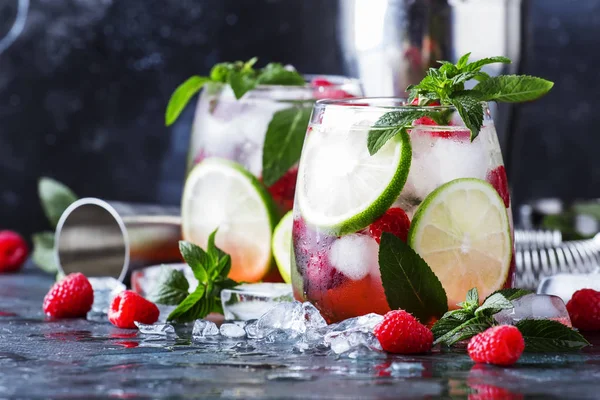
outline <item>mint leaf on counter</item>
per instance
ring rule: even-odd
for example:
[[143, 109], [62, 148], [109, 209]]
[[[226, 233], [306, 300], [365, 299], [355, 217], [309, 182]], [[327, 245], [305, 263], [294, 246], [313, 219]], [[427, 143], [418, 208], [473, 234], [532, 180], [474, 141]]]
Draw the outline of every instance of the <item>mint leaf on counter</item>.
[[42, 177], [38, 183], [38, 192], [43, 210], [51, 225], [55, 228], [57, 225], [61, 216], [68, 206], [77, 200], [77, 196], [65, 185], [53, 179], [45, 177]]
[[56, 273], [58, 270], [54, 256], [54, 232], [40, 232], [32, 235], [33, 247], [32, 260], [39, 268], [49, 273]]
[[517, 323], [516, 326], [522, 334], [525, 341], [525, 352], [548, 352], [571, 351], [578, 350], [589, 345], [589, 343], [581, 334], [557, 321], [547, 320], [522, 320]]
[[[177, 308], [166, 319], [170, 321], [187, 322], [202, 318], [212, 312], [222, 312], [220, 305], [220, 293], [222, 289], [236, 286], [237, 282], [227, 278], [231, 265], [231, 257], [215, 245], [216, 229], [209, 237], [206, 251], [192, 243], [180, 240], [180, 250], [183, 257], [190, 267], [198, 282], [197, 288], [180, 302]], [[181, 291], [182, 285], [176, 286]], [[172, 288], [165, 288], [164, 291], [168, 291]], [[158, 288], [159, 293], [164, 289]]]
[[428, 265], [416, 252], [400, 239], [391, 233], [384, 232], [381, 237], [379, 252], [379, 263], [382, 281], [388, 304], [391, 309], [403, 309], [411, 313], [423, 323], [427, 323], [431, 317], [441, 317], [447, 310], [447, 296], [439, 280]]
[[513, 307], [512, 303], [505, 297], [501, 293], [497, 293], [488, 297], [481, 306], [476, 309], [474, 313], [475, 317], [486, 316], [491, 316], [497, 313], [502, 310], [507, 309], [512, 309]]
[[507, 102], [510, 103], [531, 101], [537, 99], [547, 93], [553, 87], [554, 83], [541, 78], [529, 76], [506, 75], [504, 76], [492, 77], [477, 84], [473, 89], [480, 94], [480, 100], [487, 101]]
[[268, 126], [263, 147], [263, 170], [262, 174], [264, 185], [271, 186], [278, 180], [295, 164], [299, 161], [306, 132], [312, 109], [304, 107], [293, 107], [291, 108], [277, 111], [274, 115]]
[[156, 285], [156, 290], [148, 295], [149, 300], [159, 304], [172, 305], [179, 305], [189, 294], [189, 284], [183, 272], [175, 269], [170, 269], [165, 266]]
[[178, 86], [172, 95], [167, 106], [165, 114], [165, 125], [169, 126], [173, 124], [179, 116], [191, 98], [202, 89], [202, 87], [211, 80], [205, 77], [197, 76], [193, 76]]

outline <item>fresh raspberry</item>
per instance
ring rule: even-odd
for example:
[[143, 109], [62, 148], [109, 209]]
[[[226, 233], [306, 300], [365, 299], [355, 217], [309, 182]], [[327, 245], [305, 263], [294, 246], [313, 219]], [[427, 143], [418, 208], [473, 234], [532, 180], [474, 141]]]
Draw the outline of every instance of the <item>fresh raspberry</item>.
[[50, 290], [46, 295], [43, 302], [43, 309], [46, 315], [55, 318], [70, 318], [83, 317], [91, 310], [94, 299], [93, 289], [88, 279], [81, 273], [73, 273], [68, 275], [60, 281], [54, 284]]
[[472, 360], [479, 363], [485, 363], [503, 366], [509, 366], [517, 362], [525, 348], [525, 343], [522, 335], [516, 326], [505, 325], [501, 325], [490, 328], [470, 339], [468, 346], [468, 353]]
[[298, 169], [299, 168], [295, 167], [286, 172], [278, 181], [268, 188], [268, 190], [276, 204], [278, 205], [282, 212], [286, 212], [292, 209], [293, 205]]
[[112, 302], [108, 314], [109, 321], [114, 325], [120, 328], [129, 328], [136, 329], [135, 321], [145, 324], [152, 324], [157, 321], [160, 313], [159, 310], [155, 304], [147, 300], [138, 294], [130, 290], [126, 290], [117, 295]]
[[600, 330], [600, 292], [592, 289], [582, 289], [575, 292], [569, 301], [566, 306], [568, 312], [573, 326], [583, 331], [595, 331]]
[[492, 170], [487, 173], [486, 179], [496, 190], [502, 199], [506, 208], [509, 208], [510, 204], [510, 197], [507, 177], [505, 167], [501, 165]]
[[407, 237], [410, 226], [410, 220], [402, 208], [391, 208], [386, 211], [387, 212], [368, 227], [369, 234], [379, 243], [381, 238], [382, 232], [388, 232], [393, 234], [405, 242], [407, 241]]
[[385, 314], [383, 321], [374, 328], [374, 333], [385, 351], [393, 353], [405, 354], [424, 353], [431, 349], [433, 341], [433, 335], [431, 331], [417, 320], [413, 315], [403, 310], [394, 310]]
[[6, 230], [4, 231], [0, 231], [0, 273], [9, 272], [13, 272], [19, 270], [27, 258], [28, 254], [28, 248], [26, 243], [20, 235], [12, 231]]

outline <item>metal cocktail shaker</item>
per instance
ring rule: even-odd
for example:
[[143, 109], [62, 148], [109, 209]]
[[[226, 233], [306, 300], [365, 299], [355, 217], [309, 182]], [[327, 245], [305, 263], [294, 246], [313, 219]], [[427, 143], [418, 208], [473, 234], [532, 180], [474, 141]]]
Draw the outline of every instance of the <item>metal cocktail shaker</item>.
[[89, 277], [111, 277], [124, 281], [133, 270], [163, 262], [182, 262], [177, 242], [181, 239], [181, 227], [180, 208], [172, 207], [109, 202], [95, 198], [83, 198], [70, 205], [62, 215], [57, 226], [55, 237], [55, 259], [60, 272], [67, 274], [80, 271]]
[[[517, 72], [521, 50], [524, 7], [527, 3], [520, 0], [339, 0], [339, 41], [344, 55], [345, 73], [360, 79], [366, 96], [405, 96], [405, 88], [420, 81], [429, 67], [438, 65], [436, 60], [447, 60], [455, 62], [464, 53], [471, 52], [471, 60], [492, 56], [506, 56], [514, 60], [511, 65], [493, 64], [485, 67], [484, 71], [492, 75]], [[506, 151], [508, 118], [510, 118], [510, 106], [502, 105], [498, 111], [491, 107], [503, 151]]]

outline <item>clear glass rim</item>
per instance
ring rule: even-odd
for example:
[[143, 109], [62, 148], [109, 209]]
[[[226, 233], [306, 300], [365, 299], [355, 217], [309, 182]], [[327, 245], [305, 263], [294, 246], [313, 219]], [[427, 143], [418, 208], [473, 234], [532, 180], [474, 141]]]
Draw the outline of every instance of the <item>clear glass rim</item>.
[[[449, 110], [456, 111], [455, 107], [451, 105], [427, 106], [410, 105], [407, 98], [399, 97], [355, 97], [347, 99], [322, 99], [316, 101], [315, 107], [342, 107], [345, 109], [350, 109], [368, 111], [413, 111], [417, 110], [432, 111], [440, 111]], [[487, 107], [487, 102], [481, 102], [482, 107]]]
[[[302, 74], [306, 83], [303, 85], [277, 85], [261, 84], [252, 89], [252, 91], [262, 91], [285, 90], [310, 90], [311, 92], [320, 88], [342, 89], [352, 87], [360, 88], [360, 81], [357, 79], [341, 75], [319, 74]], [[311, 85], [311, 81], [316, 78], [322, 78], [327, 80], [333, 84], [330, 85]]]

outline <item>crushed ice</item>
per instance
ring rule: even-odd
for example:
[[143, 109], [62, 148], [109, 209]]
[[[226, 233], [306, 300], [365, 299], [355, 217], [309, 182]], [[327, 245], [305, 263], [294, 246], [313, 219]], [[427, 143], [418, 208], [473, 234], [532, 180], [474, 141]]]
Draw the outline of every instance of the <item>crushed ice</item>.
[[202, 320], [195, 321], [191, 338], [196, 342], [208, 342], [221, 341], [226, 344], [232, 340], [251, 340], [256, 346], [265, 345], [282, 345], [291, 350], [299, 353], [314, 352], [332, 352], [336, 354], [342, 354], [350, 358], [365, 358], [381, 352], [381, 346], [372, 332], [374, 327], [384, 318], [377, 314], [370, 314], [346, 320], [339, 323], [328, 325], [317, 309], [311, 303], [294, 301], [280, 304], [267, 311], [261, 318], [243, 322], [239, 321], [234, 323], [228, 322], [222, 324], [219, 329], [213, 322]]

